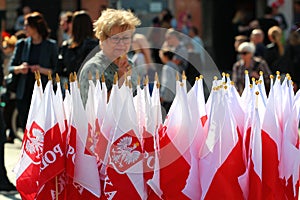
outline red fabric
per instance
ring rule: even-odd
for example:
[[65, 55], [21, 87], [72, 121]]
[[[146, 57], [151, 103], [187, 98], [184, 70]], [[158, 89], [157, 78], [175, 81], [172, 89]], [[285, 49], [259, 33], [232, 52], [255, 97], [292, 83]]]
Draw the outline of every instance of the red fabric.
[[91, 149], [94, 144], [93, 140], [94, 141], [92, 134], [92, 126], [89, 122], [88, 124], [88, 133], [86, 141], [86, 145], [84, 153], [88, 155], [92, 155], [94, 154], [91, 150]]
[[144, 156], [143, 165], [144, 180], [145, 184], [147, 187], [147, 192], [148, 196], [150, 194], [152, 189], [146, 184], [148, 180], [152, 179], [154, 173], [155, 155], [154, 143], [155, 141], [153, 135], [148, 132], [145, 130], [144, 129], [143, 136], [143, 152]]
[[98, 158], [98, 160], [104, 161], [104, 159], [107, 149], [108, 141], [107, 139], [103, 134], [100, 129], [99, 123], [97, 118], [96, 120], [96, 128], [95, 132], [97, 136], [98, 139], [95, 147], [95, 152]]
[[260, 177], [256, 173], [254, 170], [254, 167], [252, 159], [250, 161], [250, 165], [248, 171], [249, 169], [249, 193], [248, 200], [262, 200], [262, 181]]
[[71, 125], [70, 130], [68, 141], [66, 155], [66, 173], [68, 177], [73, 178], [74, 178], [74, 163], [76, 151], [76, 129], [72, 126]]
[[[36, 195], [38, 188], [37, 182], [39, 177], [40, 169], [40, 163], [42, 154], [43, 142], [38, 139], [40, 139], [38, 135], [33, 135], [33, 130], [37, 131], [38, 130], [41, 135], [43, 131], [41, 127], [35, 122], [33, 122], [31, 126], [29, 132], [26, 128], [25, 130], [22, 145], [24, 149], [22, 153], [23, 153], [23, 155], [20, 159], [20, 165], [29, 164], [27, 168], [23, 172], [17, 179], [16, 182], [16, 187], [20, 194], [22, 198], [23, 199], [28, 200], [33, 199]], [[31, 158], [26, 161], [24, 161], [24, 156], [29, 156], [27, 157]], [[30, 165], [29, 163], [25, 162], [30, 162]]]
[[190, 166], [183, 156], [176, 148], [172, 143], [168, 136], [164, 131], [168, 131], [166, 127], [164, 127], [158, 131], [161, 137], [159, 142], [160, 144], [159, 156], [160, 168], [160, 185], [163, 192], [162, 199], [179, 199], [177, 200], [189, 199], [181, 192], [185, 187], [187, 179], [189, 175]]
[[30, 166], [24, 172], [16, 181], [16, 187], [21, 196], [22, 199], [25, 200], [33, 200], [35, 197], [38, 189], [36, 181], [38, 179], [39, 167], [39, 166], [32, 164], [30, 164]]
[[[143, 160], [142, 148], [141, 144], [135, 134], [133, 130], [131, 130], [124, 134], [115, 141], [111, 146], [110, 151], [110, 163], [107, 169], [107, 175], [104, 181], [103, 190], [104, 196], [109, 199], [113, 197], [114, 200], [122, 199], [123, 200], [125, 196], [127, 200], [128, 199], [135, 199], [137, 200], [141, 198], [138, 192], [133, 184], [137, 184], [139, 183], [132, 182], [129, 177], [129, 173], [143, 173], [142, 170], [138, 171], [128, 172], [127, 170], [129, 169], [139, 162]], [[140, 152], [139, 156], [132, 162], [127, 162], [126, 160], [129, 155], [126, 155], [126, 152], [130, 154], [135, 152]], [[132, 139], [130, 144], [125, 142], [121, 147], [120, 144], [124, 140], [129, 138]], [[130, 148], [130, 151], [125, 150]]]
[[141, 198], [135, 188], [131, 181], [127, 175], [128, 174], [120, 174], [115, 170], [111, 167], [108, 167], [107, 172], [107, 176], [104, 182], [104, 188], [103, 192], [104, 196], [100, 199], [109, 199], [111, 198], [115, 200], [123, 200], [125, 196], [126, 198], [127, 199], [132, 199], [136, 200], [141, 199]]
[[204, 117], [203, 115], [200, 119], [202, 124], [202, 126], [204, 126], [208, 118], [206, 114]]
[[262, 170], [263, 192], [263, 199], [284, 199], [284, 194], [283, 187], [282, 183], [279, 178], [279, 173], [278, 166], [279, 164], [277, 146], [275, 142], [270, 138], [269, 134], [262, 130]]
[[[65, 176], [61, 175], [59, 175], [58, 177], [57, 175], [57, 180], [54, 178], [46, 183], [40, 193], [37, 195], [36, 199], [39, 200], [52, 199], [56, 199], [56, 195], [58, 195], [58, 200], [64, 200], [65, 198], [65, 194], [66, 190], [65, 189], [66, 184]], [[57, 185], [57, 191], [56, 188], [56, 183]]]
[[62, 144], [61, 135], [58, 123], [52, 127], [52, 128], [47, 131], [44, 137], [43, 155], [41, 163], [41, 169], [39, 179], [39, 187], [43, 186], [45, 183], [59, 174], [64, 170], [65, 165], [64, 144]]
[[153, 177], [153, 174], [155, 158], [154, 139], [153, 135], [148, 132], [145, 130], [144, 129], [143, 138], [143, 150], [144, 158], [143, 165], [145, 182], [146, 182]]
[[224, 163], [222, 165], [218, 170], [215, 175], [212, 181], [207, 193], [205, 197], [206, 200], [213, 199], [211, 200], [220, 199], [244, 199], [242, 191], [238, 182], [238, 177], [244, 173], [245, 169], [245, 167], [242, 156], [242, 146], [240, 140], [239, 141], [228, 156]]
[[[294, 200], [298, 200], [299, 194], [299, 183], [298, 181], [296, 186], [294, 186], [293, 185], [293, 181], [291, 176], [287, 181], [287, 186], [286, 184], [284, 188], [284, 192], [285, 194], [287, 199]], [[296, 189], [296, 196], [294, 196], [294, 193], [293, 188], [295, 187]], [[284, 184], [286, 182], [283, 182], [283, 183]], [[283, 181], [285, 180], [281, 180]]]
[[65, 199], [68, 200], [98, 200], [101, 198], [98, 198], [94, 195], [89, 192], [89, 191], [85, 189], [80, 185], [76, 183], [73, 183], [73, 179], [69, 179], [67, 186], [67, 190]]

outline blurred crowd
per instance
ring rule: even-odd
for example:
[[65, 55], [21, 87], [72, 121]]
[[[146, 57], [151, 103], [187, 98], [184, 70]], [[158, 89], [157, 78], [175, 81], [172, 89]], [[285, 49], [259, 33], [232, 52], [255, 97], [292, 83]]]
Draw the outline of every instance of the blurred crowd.
[[278, 3], [274, 3], [270, 6], [267, 6], [264, 11], [264, 15], [260, 18], [253, 18], [243, 9], [237, 11], [232, 21], [232, 24], [235, 31], [235, 36], [234, 48], [236, 52], [236, 63], [234, 63], [232, 70], [233, 81], [237, 82], [237, 87], [240, 93], [243, 91], [244, 84], [243, 82], [245, 69], [249, 71], [249, 75], [257, 79], [259, 76], [259, 71], [263, 71], [266, 81], [269, 81], [269, 75], [274, 74], [278, 71], [283, 74], [289, 73], [291, 76], [294, 83], [294, 90], [297, 91], [300, 86], [300, 34], [299, 30], [300, 14], [300, 1], [294, 1], [294, 9], [295, 13], [293, 18], [292, 27], [288, 28], [288, 23], [284, 15], [279, 11], [281, 5]]

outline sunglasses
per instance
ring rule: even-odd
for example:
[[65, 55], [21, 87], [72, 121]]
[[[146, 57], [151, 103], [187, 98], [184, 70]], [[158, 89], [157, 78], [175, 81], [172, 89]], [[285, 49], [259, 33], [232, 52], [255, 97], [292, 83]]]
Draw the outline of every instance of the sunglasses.
[[249, 52], [239, 52], [240, 55], [245, 55], [249, 54]]

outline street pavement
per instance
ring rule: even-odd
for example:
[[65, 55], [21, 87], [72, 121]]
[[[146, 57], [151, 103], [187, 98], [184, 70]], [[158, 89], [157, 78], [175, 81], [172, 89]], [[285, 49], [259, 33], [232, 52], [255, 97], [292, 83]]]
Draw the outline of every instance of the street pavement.
[[[6, 143], [5, 146], [5, 164], [7, 172], [8, 177], [11, 182], [15, 185], [16, 183], [16, 176], [14, 172], [12, 171], [16, 164], [18, 160], [20, 151], [21, 149], [21, 142], [19, 139], [15, 139], [14, 142], [14, 144]], [[0, 191], [0, 200], [21, 200], [21, 198], [18, 192], [4, 192]]]

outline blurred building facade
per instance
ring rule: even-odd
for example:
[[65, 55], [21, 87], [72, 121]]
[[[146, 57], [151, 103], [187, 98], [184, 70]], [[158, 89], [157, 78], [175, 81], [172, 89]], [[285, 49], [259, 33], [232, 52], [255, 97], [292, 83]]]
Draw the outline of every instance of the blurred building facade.
[[[200, 37], [202, 38], [206, 49], [210, 54], [220, 70], [225, 71], [231, 69], [233, 63], [235, 58], [234, 54], [233, 43], [234, 39], [231, 27], [232, 23], [232, 19], [236, 11], [241, 8], [252, 13], [254, 18], [262, 16], [264, 8], [270, 0], [180, 0], [96, 0], [0, 0], [3, 4], [6, 11], [6, 29], [11, 30], [19, 13], [18, 13], [24, 5], [29, 5], [32, 9], [43, 13], [52, 31], [51, 37], [55, 39], [59, 23], [59, 16], [62, 11], [75, 11], [81, 9], [87, 10], [90, 14], [93, 20], [98, 18], [102, 10], [108, 7], [132, 9], [141, 20], [144, 27], [151, 26], [153, 18], [160, 13], [161, 9], [168, 8], [172, 11], [173, 15], [177, 18], [180, 13], [184, 11], [188, 12], [191, 16], [192, 24], [198, 28]], [[292, 21], [292, 5], [293, 0], [285, 0], [282, 11], [289, 23]]]

